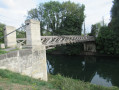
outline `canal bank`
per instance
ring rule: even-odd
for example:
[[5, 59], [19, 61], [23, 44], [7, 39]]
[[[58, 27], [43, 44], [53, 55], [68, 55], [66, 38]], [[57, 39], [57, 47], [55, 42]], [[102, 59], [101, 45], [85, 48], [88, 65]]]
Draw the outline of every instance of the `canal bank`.
[[7, 70], [0, 70], [0, 90], [24, 90], [22, 89], [31, 90], [119, 90], [119, 88], [115, 87], [107, 87], [96, 85], [95, 85], [88, 83], [82, 82], [84, 81], [77, 80], [70, 78], [64, 77], [60, 75], [50, 75], [48, 76], [49, 78], [48, 82], [46, 82], [36, 79], [31, 78], [31, 77], [20, 75], [21, 74], [11, 72]]

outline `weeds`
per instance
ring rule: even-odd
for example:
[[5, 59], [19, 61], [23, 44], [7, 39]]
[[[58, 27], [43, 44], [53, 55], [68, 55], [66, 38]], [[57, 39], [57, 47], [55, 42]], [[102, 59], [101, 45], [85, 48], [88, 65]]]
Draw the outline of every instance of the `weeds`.
[[[0, 70], [0, 82], [3, 82], [4, 81], [10, 84], [14, 83], [17, 84], [29, 86], [31, 86], [30, 88], [34, 90], [119, 90], [119, 88], [115, 87], [106, 87], [92, 84], [88, 83], [78, 80], [77, 80], [70, 78], [64, 77], [60, 75], [48, 75], [49, 81], [47, 82], [42, 81], [37, 79], [29, 78], [31, 77], [21, 75], [17, 73], [14, 73], [10, 71], [6, 70]], [[0, 88], [0, 90], [3, 90], [3, 88]]]

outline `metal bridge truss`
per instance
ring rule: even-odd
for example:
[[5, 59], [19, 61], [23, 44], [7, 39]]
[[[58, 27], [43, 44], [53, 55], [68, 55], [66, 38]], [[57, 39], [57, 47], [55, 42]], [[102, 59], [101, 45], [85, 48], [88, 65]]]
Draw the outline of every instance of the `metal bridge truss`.
[[[51, 47], [53, 47], [57, 45], [62, 45], [74, 43], [82, 42], [95, 41], [95, 38], [92, 36], [85, 36], [71, 35], [64, 35], [62, 36], [41, 36], [41, 40], [42, 44], [46, 46], [46, 48]], [[25, 41], [26, 43], [26, 38], [17, 38], [17, 42], [21, 43], [21, 45], [25, 45], [26, 44]]]

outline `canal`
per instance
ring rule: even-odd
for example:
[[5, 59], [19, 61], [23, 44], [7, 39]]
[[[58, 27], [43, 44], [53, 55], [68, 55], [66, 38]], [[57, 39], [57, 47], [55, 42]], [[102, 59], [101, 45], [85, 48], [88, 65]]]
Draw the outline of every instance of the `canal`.
[[91, 82], [89, 83], [100, 85], [109, 87], [114, 86], [115, 86], [119, 87], [119, 58], [109, 57], [102, 57], [86, 56], [75, 56], [59, 55], [47, 55], [47, 65], [48, 71], [49, 73], [54, 75], [59, 74], [60, 74], [66, 77], [70, 77], [74, 79], [78, 79], [83, 81], [86, 82]]

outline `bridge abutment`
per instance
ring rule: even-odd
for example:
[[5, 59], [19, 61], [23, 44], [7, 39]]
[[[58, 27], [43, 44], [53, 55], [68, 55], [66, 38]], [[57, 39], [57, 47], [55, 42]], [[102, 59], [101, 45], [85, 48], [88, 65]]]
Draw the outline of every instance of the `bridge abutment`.
[[36, 65], [34, 66], [36, 66], [33, 70], [33, 75], [31, 75], [35, 78], [42, 78], [40, 79], [47, 81], [48, 79], [47, 74], [47, 70], [46, 55], [46, 48], [43, 44], [42, 46], [41, 38], [40, 27], [40, 22], [36, 20], [30, 19], [31, 20], [26, 20], [25, 23], [27, 24], [26, 29], [26, 47], [31, 49], [33, 54], [33, 56], [38, 56], [36, 57], [40, 58], [35, 60], [39, 63], [35, 63]]
[[[0, 55], [0, 69], [7, 69], [11, 71], [20, 73], [21, 74], [29, 76], [34, 78], [39, 79], [46, 81], [48, 80], [47, 74], [47, 70], [46, 55], [46, 48], [43, 44], [42, 46], [41, 40], [40, 29], [40, 22], [35, 20], [29, 19], [31, 20], [26, 20], [25, 24], [26, 23], [27, 24], [26, 27], [26, 45], [24, 49], [12, 52], [10, 52], [6, 54]], [[5, 39], [5, 43], [6, 47], [15, 47], [17, 43], [16, 40], [16, 31], [12, 33], [15, 29], [14, 27], [10, 26], [6, 26], [5, 29], [5, 35], [6, 35]], [[10, 32], [11, 34], [9, 34]], [[6, 34], [8, 34], [10, 35], [8, 35]]]
[[95, 54], [96, 50], [96, 46], [94, 42], [85, 42], [84, 45], [84, 51], [87, 52], [94, 52]]

